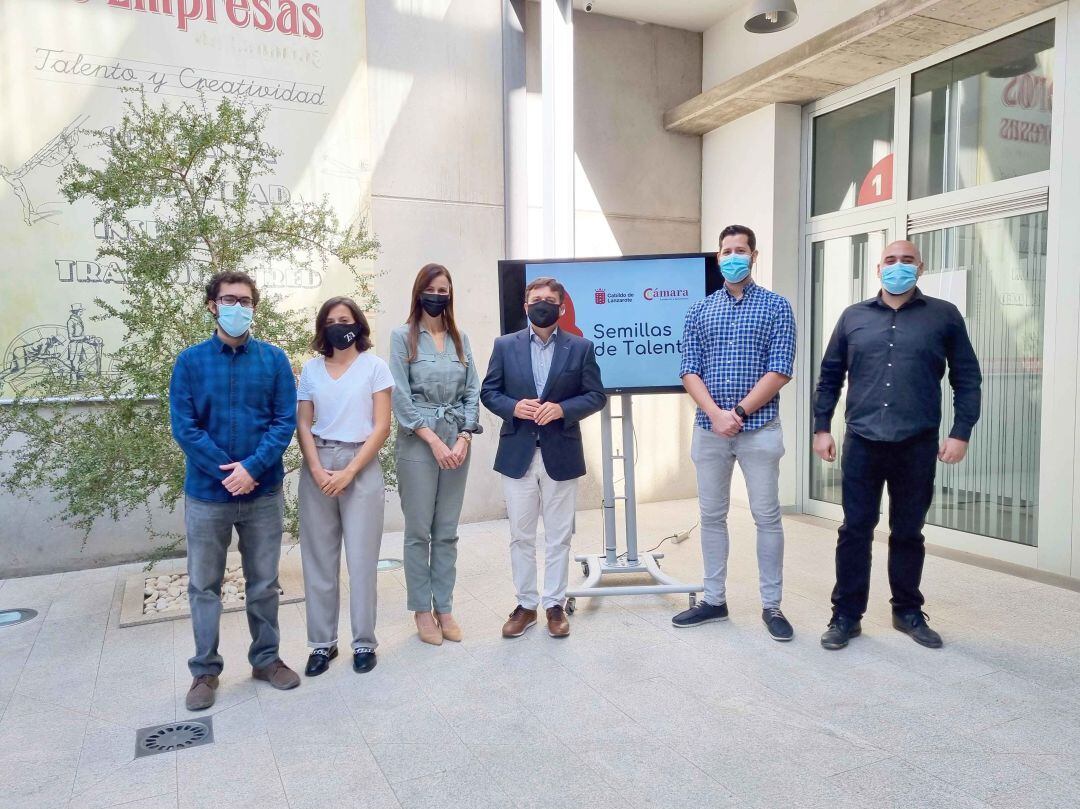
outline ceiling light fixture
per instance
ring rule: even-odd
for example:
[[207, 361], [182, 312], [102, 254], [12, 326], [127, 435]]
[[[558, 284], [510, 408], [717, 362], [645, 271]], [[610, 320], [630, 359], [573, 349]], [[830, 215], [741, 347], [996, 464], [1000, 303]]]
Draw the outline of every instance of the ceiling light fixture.
[[771, 33], [785, 29], [795, 24], [798, 20], [798, 13], [794, 0], [755, 0], [751, 8], [750, 15], [743, 26], [749, 33]]

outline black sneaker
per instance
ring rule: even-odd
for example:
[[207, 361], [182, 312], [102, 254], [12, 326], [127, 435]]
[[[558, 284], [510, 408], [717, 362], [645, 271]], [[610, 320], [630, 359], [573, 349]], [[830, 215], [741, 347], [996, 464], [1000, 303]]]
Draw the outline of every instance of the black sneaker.
[[769, 608], [764, 608], [762, 614], [762, 619], [766, 626], [770, 635], [774, 640], [784, 642], [792, 640], [794, 632], [792, 626], [783, 614], [779, 607], [771, 607]]
[[846, 647], [850, 638], [856, 637], [861, 634], [861, 623], [857, 620], [853, 620], [841, 615], [834, 615], [829, 624], [827, 630], [821, 637], [820, 643], [825, 649], [836, 650]]
[[941, 648], [943, 644], [940, 634], [930, 628], [927, 624], [928, 615], [921, 611], [912, 611], [893, 614], [893, 626], [898, 630], [907, 634], [914, 640], [921, 645], [928, 648]]
[[676, 627], [684, 628], [712, 622], [728, 620], [728, 610], [726, 603], [719, 605], [713, 605], [700, 600], [695, 606], [680, 613], [672, 618], [672, 624]]
[[368, 647], [360, 647], [354, 650], [353, 663], [354, 670], [358, 673], [366, 673], [375, 668], [377, 661], [376, 655], [374, 650]]
[[305, 675], [311, 677], [317, 676], [323, 673], [328, 669], [330, 661], [336, 658], [338, 654], [338, 650], [336, 646], [320, 648], [314, 649], [310, 654], [305, 670]]

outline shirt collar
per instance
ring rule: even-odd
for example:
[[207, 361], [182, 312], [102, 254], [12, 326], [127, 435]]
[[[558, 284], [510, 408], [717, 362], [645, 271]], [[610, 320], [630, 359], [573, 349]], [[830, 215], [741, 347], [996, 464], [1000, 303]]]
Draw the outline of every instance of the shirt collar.
[[230, 354], [235, 353], [246, 353], [252, 339], [250, 333], [245, 341], [234, 349], [222, 340], [216, 330], [211, 335], [211, 340], [218, 352]]
[[[743, 288], [743, 299], [750, 297], [755, 293], [757, 286], [755, 282], [751, 279], [747, 285]], [[741, 299], [736, 298], [729, 290], [726, 283], [721, 286], [719, 291], [726, 295], [730, 299], [736, 302]]]
[[[916, 286], [912, 297], [900, 307], [901, 310], [915, 304], [926, 305], [927, 301], [920, 289]], [[872, 298], [867, 300], [865, 303], [870, 306], [874, 306], [892, 311], [892, 307], [884, 303], [880, 289], [877, 294]]]
[[559, 333], [559, 330], [557, 326], [553, 331], [548, 341], [546, 343], [536, 332], [534, 327], [530, 322], [529, 329], [529, 333], [530, 341], [534, 341], [545, 348], [554, 342]]

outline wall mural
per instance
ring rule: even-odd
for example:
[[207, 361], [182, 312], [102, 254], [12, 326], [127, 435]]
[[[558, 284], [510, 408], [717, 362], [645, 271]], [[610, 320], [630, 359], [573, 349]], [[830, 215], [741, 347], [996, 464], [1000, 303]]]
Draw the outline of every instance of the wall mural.
[[[142, 0], [5, 0], [0, 6], [0, 98], [4, 99], [0, 125], [0, 387], [0, 400], [23, 392], [44, 375], [58, 375], [75, 382], [94, 374], [108, 373], [108, 355], [122, 337], [119, 324], [95, 318], [97, 298], [117, 303], [126, 280], [122, 265], [96, 257], [103, 239], [154, 231], [153, 217], [134, 214], [122, 234], [94, 225], [94, 208], [82, 202], [70, 206], [59, 191], [58, 178], [73, 154], [93, 166], [95, 156], [86, 129], [106, 129], [119, 123], [126, 89], [140, 89], [151, 99], [215, 102], [223, 96], [271, 108], [266, 131], [268, 141], [282, 151], [273, 176], [259, 178], [250, 190], [263, 206], [328, 197], [344, 224], [368, 215], [370, 174], [364, 1], [299, 3], [283, 0], [250, 4], [245, 2]], [[332, 263], [326, 270], [271, 265], [251, 268], [261, 287], [305, 308], [349, 286], [347, 270]], [[225, 182], [217, 191], [224, 200], [237, 192]]]

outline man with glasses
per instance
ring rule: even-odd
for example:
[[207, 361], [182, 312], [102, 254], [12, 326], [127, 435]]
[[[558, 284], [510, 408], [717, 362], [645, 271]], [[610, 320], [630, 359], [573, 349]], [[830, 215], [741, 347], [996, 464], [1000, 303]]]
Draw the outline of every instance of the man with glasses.
[[260, 295], [253, 278], [242, 272], [223, 272], [212, 277], [206, 287], [206, 305], [218, 324], [211, 338], [184, 350], [176, 360], [170, 384], [170, 411], [173, 436], [186, 455], [185, 514], [188, 554], [189, 598], [196, 649], [188, 665], [194, 678], [185, 702], [189, 711], [203, 710], [213, 705], [223, 660], [218, 650], [222, 587], [233, 528], [237, 531], [246, 585], [246, 612], [252, 640], [248, 655], [254, 677], [284, 691], [299, 686], [299, 677], [278, 656], [278, 570], [283, 528], [283, 454], [290, 442], [296, 425], [296, 386], [290, 363], [281, 349], [251, 337], [250, 328]]
[[[886, 246], [877, 269], [882, 288], [877, 296], [848, 307], [841, 315], [823, 357], [815, 398], [813, 451], [826, 463], [836, 460], [836, 446], [830, 431], [832, 418], [846, 377], [848, 388], [842, 478], [844, 521], [839, 530], [836, 554], [836, 584], [832, 594], [833, 616], [820, 644], [833, 651], [847, 646], [849, 639], [861, 635], [861, 618], [868, 606], [873, 532], [879, 520], [883, 487], [888, 486], [890, 501], [888, 571], [894, 627], [927, 648], [941, 648], [941, 635], [928, 626], [920, 585], [925, 553], [922, 529], [933, 497], [936, 462], [956, 464], [964, 459], [971, 433], [981, 411], [981, 371], [961, 314], [953, 303], [923, 295], [916, 285], [925, 268], [917, 245], [903, 239]], [[941, 383], [947, 364], [954, 397], [954, 420], [949, 436], [939, 446], [938, 433], [941, 421]]]

